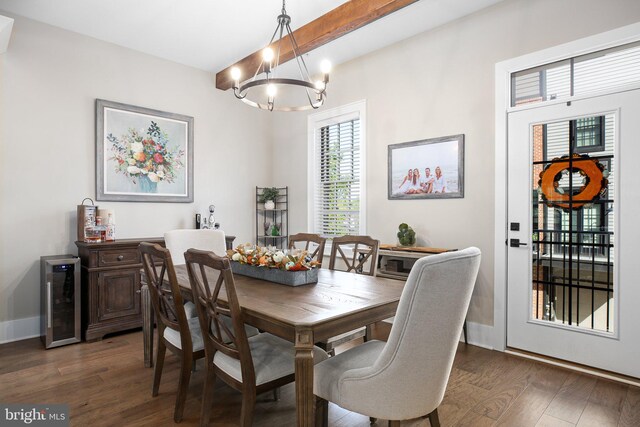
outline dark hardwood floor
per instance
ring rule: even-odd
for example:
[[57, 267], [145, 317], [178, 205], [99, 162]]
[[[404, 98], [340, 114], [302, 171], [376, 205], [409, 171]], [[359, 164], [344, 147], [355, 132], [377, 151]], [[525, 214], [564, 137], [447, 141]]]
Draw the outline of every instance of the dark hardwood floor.
[[[175, 357], [167, 355], [159, 397], [151, 398], [152, 370], [143, 367], [141, 331], [106, 338], [99, 342], [77, 344], [45, 351], [38, 338], [0, 345], [0, 403], [66, 403], [70, 405], [72, 426], [150, 426], [171, 425], [179, 370]], [[630, 386], [473, 346], [460, 344], [444, 400], [439, 409], [441, 426], [535, 426], [539, 427], [592, 426], [640, 426], [640, 388]], [[255, 426], [295, 426], [294, 387], [290, 384], [282, 389], [281, 399], [275, 402], [270, 393], [258, 397], [254, 421]], [[240, 394], [220, 382], [217, 386], [211, 424], [222, 427], [238, 425], [241, 401]], [[198, 425], [204, 369], [200, 363], [198, 370], [193, 373], [182, 426]], [[336, 427], [369, 427], [368, 417], [330, 405], [329, 424]], [[402, 422], [403, 426], [429, 426], [427, 419]], [[375, 426], [386, 426], [386, 422], [378, 421]]]

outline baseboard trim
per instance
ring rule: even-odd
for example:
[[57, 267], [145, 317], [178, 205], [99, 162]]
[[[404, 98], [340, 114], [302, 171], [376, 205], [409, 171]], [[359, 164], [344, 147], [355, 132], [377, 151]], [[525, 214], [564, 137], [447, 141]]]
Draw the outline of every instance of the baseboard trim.
[[0, 344], [12, 342], [40, 336], [40, 316], [36, 316], [32, 317], [5, 321], [0, 321]]
[[[469, 344], [477, 346], [491, 350], [494, 350], [493, 341], [494, 343], [494, 330], [493, 326], [486, 325], [478, 323], [467, 321], [467, 339]], [[464, 342], [464, 337], [461, 333], [460, 341]]]
[[640, 388], [640, 379], [638, 379], [620, 374], [588, 367], [587, 366], [574, 364], [570, 362], [539, 355], [511, 348], [507, 348], [504, 352], [511, 355], [528, 359], [552, 365], [595, 376], [635, 386]]

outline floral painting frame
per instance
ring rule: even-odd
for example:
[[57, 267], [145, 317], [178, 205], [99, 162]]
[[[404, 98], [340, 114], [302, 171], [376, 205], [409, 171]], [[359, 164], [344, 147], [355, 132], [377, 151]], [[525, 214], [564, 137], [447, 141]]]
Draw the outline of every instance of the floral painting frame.
[[193, 117], [171, 113], [99, 99], [96, 99], [96, 199], [100, 201], [143, 202], [178, 202], [193, 203]]
[[398, 199], [403, 200], [414, 199], [464, 198], [464, 134], [453, 135], [390, 145], [388, 147], [388, 199]]

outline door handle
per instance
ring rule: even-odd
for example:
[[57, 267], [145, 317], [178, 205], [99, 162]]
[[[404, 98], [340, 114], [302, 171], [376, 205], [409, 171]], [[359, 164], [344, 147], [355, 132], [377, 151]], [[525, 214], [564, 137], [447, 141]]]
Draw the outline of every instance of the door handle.
[[510, 247], [514, 247], [516, 248], [521, 246], [525, 246], [528, 244], [524, 243], [521, 243], [519, 239], [510, 239], [509, 244]]

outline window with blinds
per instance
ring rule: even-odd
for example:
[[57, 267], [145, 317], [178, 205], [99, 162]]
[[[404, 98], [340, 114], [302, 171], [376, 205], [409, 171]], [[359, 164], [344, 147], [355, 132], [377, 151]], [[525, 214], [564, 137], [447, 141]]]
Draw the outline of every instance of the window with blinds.
[[599, 91], [610, 90], [630, 85], [640, 84], [640, 42], [628, 44], [568, 59], [513, 73], [511, 77], [512, 95], [511, 105], [516, 106], [524, 104], [542, 102], [551, 100], [568, 98], [572, 96], [583, 95]]
[[[331, 238], [336, 236], [361, 234], [363, 230], [362, 216], [363, 200], [363, 159], [362, 116], [357, 112], [351, 112], [315, 122], [313, 136], [313, 179], [310, 185], [312, 232]], [[330, 111], [322, 115], [326, 117]]]

